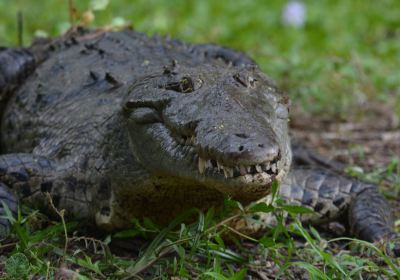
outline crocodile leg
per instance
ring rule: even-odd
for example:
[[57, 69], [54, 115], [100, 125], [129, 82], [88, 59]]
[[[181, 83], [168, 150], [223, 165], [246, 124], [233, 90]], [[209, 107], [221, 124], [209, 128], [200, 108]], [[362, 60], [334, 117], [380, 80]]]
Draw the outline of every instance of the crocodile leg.
[[351, 234], [358, 238], [372, 242], [388, 239], [396, 236], [394, 229], [392, 214], [388, 203], [378, 191], [375, 185], [362, 182], [324, 169], [308, 167], [296, 167], [290, 173], [280, 186], [280, 193], [281, 197], [290, 203], [305, 206], [314, 210], [316, 214], [301, 217], [302, 221], [314, 224], [319, 224], [331, 221], [338, 218], [347, 213], [348, 213], [348, 221]]
[[[21, 154], [8, 154], [0, 156], [0, 199], [12, 210], [16, 209], [17, 201], [14, 196], [15, 195], [20, 203], [25, 203], [31, 207], [36, 209], [55, 214], [54, 209], [51, 205], [48, 194], [50, 194], [53, 204], [58, 210], [65, 209], [67, 216], [74, 216], [77, 220], [82, 219], [87, 219], [89, 215], [89, 210], [90, 204], [86, 195], [86, 184], [75, 179], [70, 175], [70, 171], [76, 174], [78, 170], [71, 170], [53, 161], [41, 156], [19, 153]], [[4, 219], [0, 218], [0, 224], [4, 225], [8, 225]]]
[[[50, 161], [42, 157], [34, 156], [30, 154], [8, 154], [0, 156], [0, 199], [2, 203], [0, 206], [0, 215], [4, 216], [5, 211], [3, 207], [3, 204], [7, 205], [10, 210], [15, 214], [17, 210], [18, 202], [16, 195], [22, 200], [25, 198], [33, 197], [41, 191], [45, 190], [52, 179], [48, 175], [53, 174], [55, 170]], [[4, 234], [10, 226], [9, 221], [1, 216], [0, 223], [6, 230], [2, 232]]]

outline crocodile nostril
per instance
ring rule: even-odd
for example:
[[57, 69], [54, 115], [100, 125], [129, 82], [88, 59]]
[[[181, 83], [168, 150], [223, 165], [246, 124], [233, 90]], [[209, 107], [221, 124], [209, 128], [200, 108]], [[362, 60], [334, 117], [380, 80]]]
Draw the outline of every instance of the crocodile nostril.
[[234, 135], [240, 138], [246, 139], [250, 137], [246, 134], [242, 133], [238, 133]]
[[111, 213], [111, 209], [108, 207], [107, 206], [103, 207], [100, 211], [101, 215], [105, 216], [109, 216]]
[[240, 145], [242, 146], [239, 146], [239, 151], [243, 151], [244, 150], [244, 146]]

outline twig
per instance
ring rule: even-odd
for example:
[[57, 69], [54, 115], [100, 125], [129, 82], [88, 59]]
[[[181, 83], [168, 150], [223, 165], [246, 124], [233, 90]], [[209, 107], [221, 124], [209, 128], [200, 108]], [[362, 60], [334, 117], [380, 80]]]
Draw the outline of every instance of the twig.
[[75, 9], [75, 7], [73, 3], [73, 0], [68, 0], [69, 16], [69, 20], [72, 30], [74, 26]]
[[96, 255], [98, 253], [97, 249], [99, 248], [96, 246], [99, 246], [103, 252], [101, 253], [105, 256], [106, 256], [108, 251], [109, 251], [108, 246], [102, 241], [98, 239], [90, 237], [81, 236], [79, 237], [75, 237], [69, 238], [69, 243], [76, 242], [84, 241], [85, 243], [85, 248], [88, 249], [89, 245], [86, 243], [89, 242], [93, 245], [93, 251]]
[[51, 197], [50, 193], [46, 192], [46, 195], [49, 200], [49, 202], [54, 211], [58, 214], [61, 219], [62, 224], [63, 226], [65, 238], [64, 251], [63, 259], [64, 259], [67, 253], [68, 243], [68, 236], [67, 229], [64, 217], [65, 209], [63, 209], [59, 211], [55, 206]]
[[233, 228], [227, 225], [224, 225], [224, 227], [236, 234], [239, 235], [239, 236], [254, 242], [258, 242], [259, 241], [249, 236], [244, 234]]
[[18, 35], [17, 33], [18, 39], [18, 46], [21, 47], [23, 46], [23, 16], [22, 11], [18, 11], [17, 14], [17, 25]]
[[242, 216], [244, 214], [240, 213], [238, 214], [236, 214], [222, 221], [206, 230], [204, 233], [208, 233], [212, 231], [213, 231], [213, 230], [225, 225], [231, 221]]
[[15, 246], [19, 243], [16, 242], [12, 242], [14, 243], [3, 244], [5, 245], [0, 245], [0, 249], [6, 249], [6, 248]]

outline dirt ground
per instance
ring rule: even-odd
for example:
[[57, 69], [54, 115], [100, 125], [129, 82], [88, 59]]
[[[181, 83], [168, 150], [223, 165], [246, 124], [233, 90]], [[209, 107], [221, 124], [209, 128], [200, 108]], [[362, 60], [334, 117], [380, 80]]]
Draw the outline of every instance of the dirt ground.
[[[382, 104], [367, 104], [362, 108], [357, 109], [360, 113], [355, 117], [350, 117], [347, 119], [335, 120], [321, 116], [315, 117], [301, 113], [295, 110], [291, 119], [291, 131], [294, 136], [307, 146], [317, 151], [328, 158], [342, 162], [349, 166], [361, 167], [366, 173], [371, 172], [380, 173], [380, 170], [386, 168], [391, 162], [400, 160], [400, 136], [399, 119], [389, 106]], [[382, 175], [382, 180], [378, 183], [389, 199], [394, 208], [394, 212], [398, 220], [400, 217], [400, 199], [399, 195], [400, 189], [399, 175], [400, 167], [398, 163], [397, 168], [397, 174], [392, 175], [397, 176], [397, 182], [393, 182], [389, 176]]]
[[[346, 119], [335, 120], [331, 117], [325, 117], [321, 116], [315, 117], [296, 110], [292, 111], [291, 126], [292, 135], [308, 147], [330, 159], [340, 161], [348, 166], [359, 167], [366, 173], [380, 173], [379, 186], [389, 200], [396, 218], [400, 220], [399, 174], [399, 164], [394, 175], [382, 174], [384, 169], [392, 162], [400, 159], [400, 136], [399, 121], [392, 109], [381, 104], [370, 104], [362, 108], [356, 109], [361, 113]], [[279, 272], [279, 268], [275, 264], [264, 259], [261, 269], [249, 269], [247, 279], [274, 279]], [[305, 270], [292, 266], [288, 271], [293, 279], [309, 279], [308, 274]], [[340, 254], [342, 250], [348, 250], [340, 244], [335, 244], [329, 250], [335, 254]], [[324, 237], [325, 233], [329, 239], [330, 233], [320, 232]], [[302, 248], [304, 244], [297, 242], [298, 248]], [[392, 176], [398, 179], [395, 183]]]
[[291, 130], [294, 136], [302, 140], [308, 146], [318, 150], [322, 154], [330, 158], [352, 165], [357, 165], [366, 169], [366, 171], [370, 171], [377, 167], [385, 166], [395, 158], [399, 159], [400, 155], [400, 137], [399, 120], [390, 107], [380, 104], [370, 104], [362, 108], [363, 114], [358, 116], [356, 121], [354, 116], [347, 119], [337, 121], [321, 116], [315, 117], [307, 115], [294, 111], [291, 120]]

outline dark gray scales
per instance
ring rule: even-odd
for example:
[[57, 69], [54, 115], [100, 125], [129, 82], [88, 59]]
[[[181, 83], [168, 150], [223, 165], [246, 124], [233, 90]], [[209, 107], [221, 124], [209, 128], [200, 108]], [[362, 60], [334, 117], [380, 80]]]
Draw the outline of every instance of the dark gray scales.
[[[189, 208], [221, 207], [224, 196], [229, 196], [246, 204], [266, 198], [270, 192], [272, 181], [280, 181], [280, 194], [286, 201], [314, 209], [317, 214], [303, 218], [305, 222], [320, 223], [345, 218], [353, 235], [366, 240], [375, 241], [396, 237], [389, 207], [375, 186], [344, 176], [340, 164], [330, 162], [296, 144], [290, 145], [288, 126], [288, 99], [249, 57], [239, 52], [211, 44], [195, 45], [158, 37], [150, 38], [134, 31], [106, 32], [78, 30], [56, 39], [35, 44], [28, 49], [2, 49], [0, 53], [0, 94], [1, 120], [0, 198], [15, 213], [18, 201], [45, 211], [50, 209], [46, 193], [50, 193], [56, 207], [66, 209], [68, 218], [95, 225], [105, 230], [116, 230], [129, 227], [133, 218], [149, 217], [159, 223], [166, 223], [179, 213]], [[6, 220], [0, 218], [0, 223], [5, 229], [9, 226]], [[0, 206], [0, 214], [5, 212]]]

